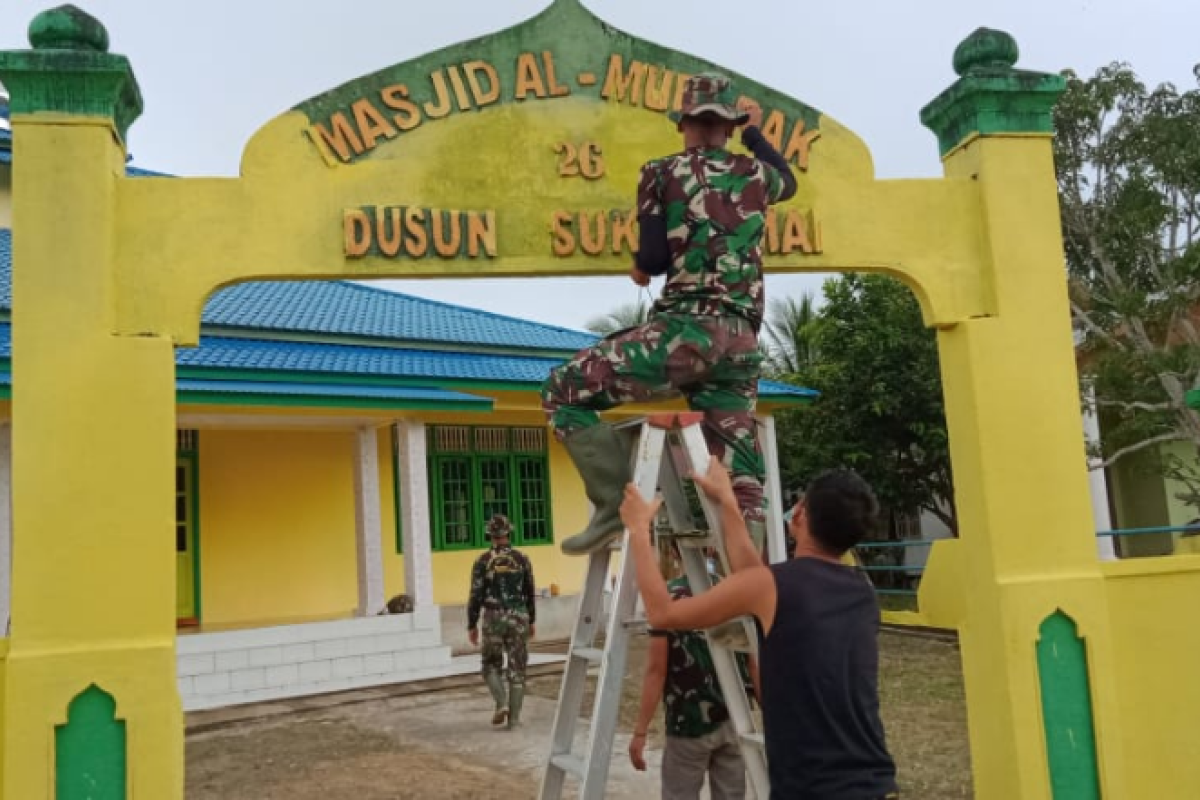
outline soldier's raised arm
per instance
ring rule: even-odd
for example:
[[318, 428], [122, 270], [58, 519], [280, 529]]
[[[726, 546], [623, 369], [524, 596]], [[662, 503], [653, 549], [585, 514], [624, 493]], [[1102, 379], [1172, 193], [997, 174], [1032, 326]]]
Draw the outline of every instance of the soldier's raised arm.
[[766, 165], [764, 172], [768, 187], [768, 199], [772, 204], [788, 200], [796, 194], [797, 182], [794, 174], [784, 158], [763, 135], [760, 128], [762, 120], [762, 110], [758, 103], [747, 98], [742, 98], [738, 103], [738, 108], [750, 117], [742, 129], [741, 139], [743, 143], [759, 161]]

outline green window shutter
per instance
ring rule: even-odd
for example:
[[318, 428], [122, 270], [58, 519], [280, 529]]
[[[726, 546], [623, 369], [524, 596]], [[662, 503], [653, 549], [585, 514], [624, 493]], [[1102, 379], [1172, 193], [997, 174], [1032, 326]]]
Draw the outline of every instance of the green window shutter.
[[519, 528], [518, 539], [521, 545], [549, 544], [553, 542], [551, 524], [551, 507], [549, 499], [549, 471], [546, 456], [518, 456], [513, 459], [517, 486]]

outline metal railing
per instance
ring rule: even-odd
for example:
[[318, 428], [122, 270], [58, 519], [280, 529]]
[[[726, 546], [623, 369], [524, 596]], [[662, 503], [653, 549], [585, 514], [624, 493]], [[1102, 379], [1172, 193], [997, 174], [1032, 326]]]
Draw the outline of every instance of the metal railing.
[[[920, 580], [925, 570], [925, 565], [877, 564], [864, 563], [863, 551], [886, 550], [896, 548], [927, 548], [939, 541], [947, 541], [947, 539], [910, 539], [903, 540], [863, 542], [857, 546], [859, 561], [858, 569], [867, 574], [878, 595], [912, 597], [917, 595]], [[1147, 535], [1179, 534], [1200, 536], [1200, 523], [1180, 526], [1162, 526], [1109, 530], [1096, 532], [1097, 538], [1108, 537], [1114, 538]], [[892, 574], [906, 574], [915, 580], [916, 585], [912, 588], [880, 587], [872, 577], [872, 573], [881, 575]]]

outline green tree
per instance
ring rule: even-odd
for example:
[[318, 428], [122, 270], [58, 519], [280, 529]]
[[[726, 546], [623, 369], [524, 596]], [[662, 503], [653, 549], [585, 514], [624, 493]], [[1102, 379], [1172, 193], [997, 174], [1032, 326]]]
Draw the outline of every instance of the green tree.
[[766, 359], [766, 369], [771, 374], [780, 376], [795, 375], [805, 372], [817, 363], [819, 354], [817, 340], [820, 319], [812, 293], [805, 292], [798, 298], [787, 297], [770, 301], [762, 335]]
[[[1149, 90], [1127, 65], [1113, 63], [1086, 80], [1069, 73], [1067, 89], [1057, 106], [1055, 152], [1073, 321], [1079, 346], [1081, 378], [1103, 422], [1102, 446], [1092, 454], [1092, 467], [1106, 466], [1139, 451], [1182, 440], [1200, 446], [1200, 415], [1186, 407], [1185, 392], [1200, 385], [1200, 178], [1200, 88], [1181, 91], [1168, 83]], [[1194, 460], [1166, 459], [1163, 469], [1195, 487], [1198, 479]]]
[[924, 326], [917, 300], [904, 285], [887, 276], [854, 274], [826, 281], [823, 291], [825, 299], [813, 339], [817, 360], [789, 378], [822, 392], [812, 406], [782, 414], [777, 424], [782, 471], [788, 483], [801, 484], [825, 469], [842, 466], [854, 469], [872, 484], [884, 506], [895, 514], [931, 513], [956, 531], [951, 472], [935, 334]]
[[650, 305], [640, 300], [635, 302], [621, 305], [604, 315], [590, 319], [585, 324], [586, 330], [601, 336], [606, 336], [623, 329], [637, 326], [646, 322], [649, 314]]

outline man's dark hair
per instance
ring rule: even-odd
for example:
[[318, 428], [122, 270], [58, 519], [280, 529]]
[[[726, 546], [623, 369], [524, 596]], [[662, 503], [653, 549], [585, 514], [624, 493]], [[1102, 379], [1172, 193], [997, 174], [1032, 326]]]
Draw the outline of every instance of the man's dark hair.
[[840, 469], [826, 472], [816, 477], [807, 487], [803, 499], [809, 531], [818, 543], [835, 554], [840, 555], [875, 533], [878, 526], [879, 504], [870, 486], [855, 472]]

